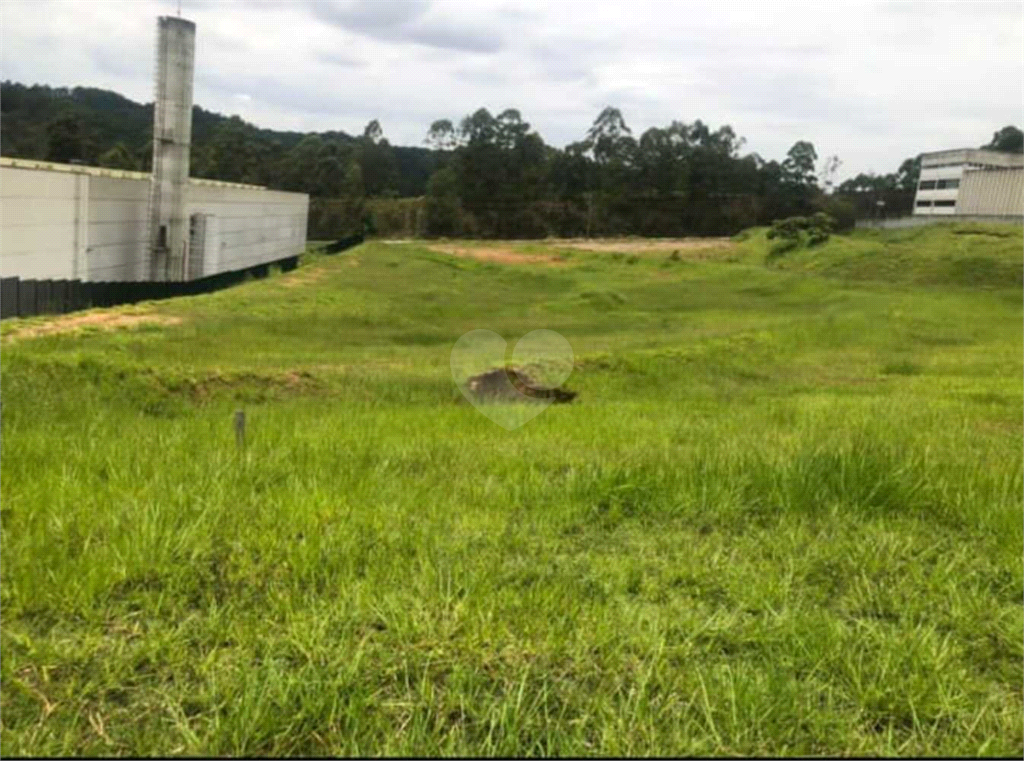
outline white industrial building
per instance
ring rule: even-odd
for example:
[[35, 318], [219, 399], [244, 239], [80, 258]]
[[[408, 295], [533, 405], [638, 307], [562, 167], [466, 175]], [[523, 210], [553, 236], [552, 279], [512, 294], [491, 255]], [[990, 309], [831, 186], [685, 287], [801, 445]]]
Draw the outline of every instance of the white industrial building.
[[158, 24], [156, 95], [154, 113], [153, 174], [0, 157], [0, 277], [43, 280], [120, 281], [190, 281], [222, 273], [243, 270], [297, 257], [305, 248], [309, 198], [304, 194], [275, 191], [256, 186], [189, 178], [195, 26], [182, 18], [160, 17]]
[[970, 216], [991, 217], [1018, 216], [1024, 214], [1024, 155], [1004, 153], [980, 149], [959, 149], [922, 154], [920, 175], [915, 198], [914, 215]]

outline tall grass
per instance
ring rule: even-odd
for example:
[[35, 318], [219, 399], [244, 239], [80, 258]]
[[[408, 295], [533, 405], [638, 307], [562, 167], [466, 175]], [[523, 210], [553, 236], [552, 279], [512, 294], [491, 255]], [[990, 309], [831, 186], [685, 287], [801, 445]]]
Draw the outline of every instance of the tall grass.
[[[766, 267], [761, 233], [738, 245], [734, 262], [671, 261], [652, 254], [634, 262], [580, 251], [560, 267], [482, 264], [408, 246], [371, 245], [225, 292], [143, 306], [149, 313], [183, 318], [181, 324], [18, 338], [19, 321], [4, 322], [2, 356], [0, 743], [5, 754], [700, 755], [1009, 755], [1024, 752], [1022, 733], [1022, 316], [1019, 281], [919, 278], [935, 258], [1008, 261], [1005, 238], [946, 230], [858, 234]], [[461, 402], [448, 370], [450, 346], [468, 329], [489, 328], [511, 340], [539, 326], [560, 331], [572, 343], [578, 364], [567, 384], [581, 395], [509, 433]], [[240, 406], [248, 412], [247, 449], [237, 451], [230, 420]], [[883, 250], [901, 246], [904, 274], [894, 277]]]

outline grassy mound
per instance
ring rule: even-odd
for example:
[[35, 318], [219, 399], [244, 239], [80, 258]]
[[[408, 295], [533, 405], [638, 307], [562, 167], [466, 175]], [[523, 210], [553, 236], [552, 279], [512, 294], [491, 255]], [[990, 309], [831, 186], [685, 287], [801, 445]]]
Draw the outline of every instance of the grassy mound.
[[[1024, 266], [1021, 255], [1024, 244], [1024, 233], [1021, 226], [1001, 224], [949, 223], [895, 230], [859, 230], [847, 235], [834, 235], [822, 246], [794, 250], [772, 262], [774, 266], [795, 271], [802, 271], [852, 281], [868, 280], [880, 283], [996, 289], [1020, 289], [1024, 283]], [[770, 258], [771, 245], [762, 229], [751, 232], [744, 242], [745, 253], [753, 259], [759, 257]]]

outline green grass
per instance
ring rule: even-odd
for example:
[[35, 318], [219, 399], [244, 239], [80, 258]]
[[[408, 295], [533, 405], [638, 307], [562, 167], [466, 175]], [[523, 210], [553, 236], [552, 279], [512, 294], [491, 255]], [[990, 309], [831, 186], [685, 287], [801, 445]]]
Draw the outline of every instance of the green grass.
[[[861, 232], [767, 263], [763, 230], [739, 240], [731, 263], [588, 254], [578, 250], [561, 266], [492, 264], [444, 256], [420, 244], [368, 244], [335, 257], [312, 256], [300, 270], [209, 295], [143, 305], [142, 310], [182, 322], [21, 338], [17, 319], [2, 324], [0, 743], [3, 754], [382, 755], [1018, 755], [1022, 754], [1023, 553], [1021, 228], [941, 226], [897, 232]], [[577, 366], [567, 385], [581, 395], [509, 433], [462, 402], [449, 374], [449, 351], [460, 335], [480, 327], [514, 340], [537, 327], [560, 331], [574, 347]], [[247, 450], [236, 452], [231, 415], [247, 411]]]

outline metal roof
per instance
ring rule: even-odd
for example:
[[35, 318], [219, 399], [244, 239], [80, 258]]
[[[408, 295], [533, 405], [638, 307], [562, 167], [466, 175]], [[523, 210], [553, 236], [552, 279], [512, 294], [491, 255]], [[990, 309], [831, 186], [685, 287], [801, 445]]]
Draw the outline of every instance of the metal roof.
[[[74, 164], [64, 164], [27, 159], [0, 156], [0, 165], [15, 168], [83, 174], [94, 176], [148, 181], [152, 178], [150, 173]], [[266, 190], [266, 187], [255, 185], [200, 178], [190, 178], [188, 182], [192, 185], [238, 188], [256, 190]]]

